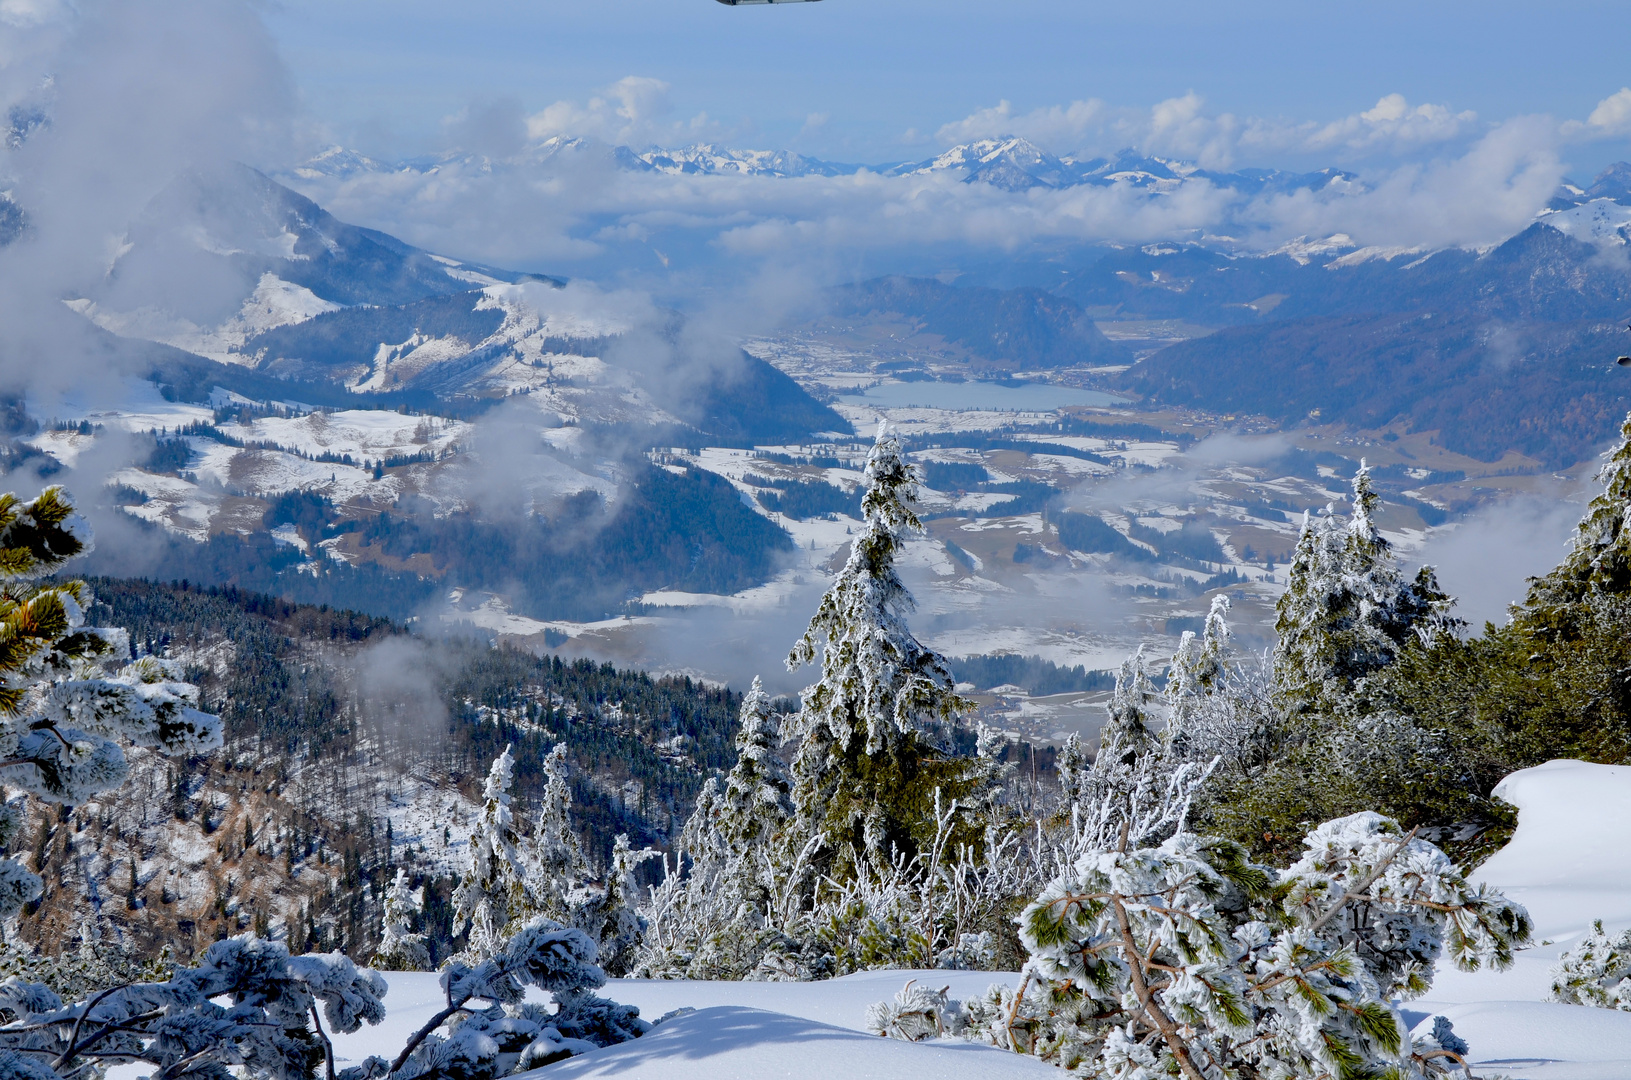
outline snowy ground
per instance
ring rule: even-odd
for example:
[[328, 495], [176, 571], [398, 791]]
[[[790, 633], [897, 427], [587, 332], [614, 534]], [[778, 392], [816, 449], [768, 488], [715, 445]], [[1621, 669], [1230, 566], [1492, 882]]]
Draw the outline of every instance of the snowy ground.
[[1411, 1013], [1447, 1015], [1471, 1046], [1474, 1058], [1516, 1078], [1591, 1080], [1631, 1077], [1631, 1013], [1543, 1002], [1550, 988], [1549, 968], [1598, 918], [1614, 934], [1631, 924], [1631, 767], [1555, 761], [1508, 776], [1495, 792], [1520, 809], [1519, 826], [1511, 842], [1479, 868], [1475, 880], [1495, 886], [1528, 908], [1535, 924], [1536, 946], [1519, 954], [1513, 969], [1503, 973], [1440, 972], [1428, 997], [1408, 1008]]
[[[672, 1080], [741, 1080], [773, 1077], [818, 1080], [932, 1080], [1010, 1080], [1059, 1078], [1063, 1073], [1029, 1058], [952, 1039], [920, 1045], [879, 1038], [862, 1031], [867, 1005], [891, 996], [914, 975], [952, 989], [952, 996], [980, 994], [993, 981], [1010, 976], [987, 973], [885, 971], [864, 973], [826, 982], [796, 984], [613, 980], [602, 993], [635, 1006], [652, 1019], [685, 1006], [699, 1011], [668, 1020], [641, 1039], [525, 1074], [539, 1079], [618, 1076]], [[370, 1053], [393, 1054], [413, 1031], [434, 1013], [441, 1001], [434, 974], [389, 973], [388, 1016], [382, 1026], [335, 1038], [337, 1056], [355, 1064]]]
[[[1529, 906], [1542, 944], [1520, 953], [1516, 967], [1505, 973], [1440, 972], [1427, 999], [1405, 1005], [1407, 1019], [1431, 1026], [1433, 1015], [1447, 1015], [1470, 1045], [1479, 1076], [1502, 1074], [1517, 1080], [1621, 1080], [1631, 1076], [1631, 1013], [1547, 1003], [1549, 966], [1598, 917], [1613, 932], [1631, 922], [1631, 768], [1558, 761], [1509, 776], [1497, 791], [1520, 808], [1520, 825], [1511, 843], [1474, 875]], [[874, 1078], [1016, 1078], [1064, 1075], [1031, 1059], [953, 1040], [913, 1045], [863, 1033], [866, 1006], [892, 996], [910, 977], [950, 989], [952, 998], [979, 995], [991, 982], [1014, 978], [1001, 973], [881, 971], [816, 983], [789, 984], [614, 980], [603, 992], [654, 1019], [683, 1006], [699, 1011], [667, 1020], [643, 1038], [534, 1072], [538, 1079], [608, 1076], [692, 1080]], [[336, 1039], [338, 1054], [354, 1062], [369, 1054], [393, 1055], [412, 1031], [435, 1011], [439, 998], [434, 974], [390, 974], [389, 1015], [383, 1025]]]

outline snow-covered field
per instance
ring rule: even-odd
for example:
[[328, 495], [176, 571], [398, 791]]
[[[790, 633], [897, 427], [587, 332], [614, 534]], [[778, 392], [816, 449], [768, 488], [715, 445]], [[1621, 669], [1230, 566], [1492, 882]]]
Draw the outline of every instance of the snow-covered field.
[[[1479, 1076], [1502, 1074], [1516, 1080], [1621, 1080], [1631, 1076], [1631, 1013], [1546, 1002], [1549, 966], [1598, 917], [1612, 933], [1631, 923], [1631, 768], [1558, 761], [1509, 776], [1497, 791], [1521, 810], [1514, 839], [1473, 876], [1529, 906], [1537, 931], [1537, 947], [1523, 951], [1510, 972], [1470, 974], [1441, 969], [1428, 998], [1405, 1005], [1406, 1018], [1431, 1028], [1434, 1015], [1447, 1015], [1467, 1042]], [[880, 971], [817, 983], [721, 983], [614, 980], [602, 992], [654, 1019], [680, 1007], [698, 1010], [665, 1021], [641, 1039], [546, 1067], [530, 1075], [538, 1078], [617, 1077], [704, 1080], [871, 1078], [1032, 1078], [1064, 1075], [1029, 1058], [951, 1040], [914, 1044], [878, 1038], [863, 1032], [867, 1005], [891, 997], [910, 977], [950, 989], [952, 998], [978, 995], [993, 981], [1015, 978], [1001, 973]], [[381, 1026], [336, 1038], [337, 1054], [354, 1063], [370, 1053], [392, 1055], [439, 1004], [436, 975], [390, 974], [389, 1016]]]

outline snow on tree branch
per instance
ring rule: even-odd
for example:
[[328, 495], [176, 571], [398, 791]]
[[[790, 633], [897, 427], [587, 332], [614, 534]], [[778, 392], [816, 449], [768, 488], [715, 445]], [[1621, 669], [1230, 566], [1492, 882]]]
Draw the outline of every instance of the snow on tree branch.
[[[197, 689], [179, 679], [179, 664], [151, 657], [120, 666], [129, 653], [128, 636], [121, 630], [85, 626], [85, 613], [95, 599], [83, 581], [38, 583], [92, 547], [91, 532], [62, 488], [51, 487], [27, 503], [10, 494], [0, 496], [0, 786], [48, 802], [75, 806], [121, 784], [129, 774], [122, 743], [176, 755], [204, 754], [222, 745], [220, 718], [200, 711]], [[0, 918], [9, 918], [40, 894], [40, 881], [11, 858], [0, 859]], [[11, 854], [21, 810], [8, 803], [7, 822], [0, 822], [0, 848]]]

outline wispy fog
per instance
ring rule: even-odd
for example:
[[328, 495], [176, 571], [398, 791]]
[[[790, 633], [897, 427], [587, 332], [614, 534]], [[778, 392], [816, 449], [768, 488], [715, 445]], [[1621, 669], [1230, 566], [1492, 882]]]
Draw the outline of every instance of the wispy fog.
[[1505, 623], [1508, 606], [1524, 599], [1527, 578], [1544, 574], [1561, 561], [1585, 507], [1578, 499], [1566, 501], [1562, 491], [1549, 495], [1527, 495], [1510, 498], [1478, 510], [1445, 531], [1436, 534], [1415, 556], [1415, 561], [1435, 565], [1441, 585], [1458, 600], [1455, 614], [1468, 621], [1472, 632], [1480, 632], [1484, 622]]
[[[23, 236], [0, 251], [0, 382], [46, 395], [71, 387], [88, 396], [119, 388], [105, 376], [123, 357], [61, 303], [118, 278], [130, 227], [147, 204], [187, 168], [239, 161], [274, 163], [288, 159], [294, 92], [255, 8], [248, 3], [181, 0], [158, 7], [133, 0], [94, 0], [76, 7], [43, 3], [9, 5], [0, 21], [0, 106], [12, 120], [13, 136], [0, 155], [7, 188], [27, 217]], [[178, 258], [142, 270], [145, 295], [151, 299], [210, 296], [216, 283], [198, 262]]]
[[364, 718], [399, 739], [412, 743], [427, 743], [444, 737], [448, 718], [439, 682], [448, 674], [449, 662], [446, 650], [416, 638], [393, 636], [370, 646], [358, 655], [353, 689]]

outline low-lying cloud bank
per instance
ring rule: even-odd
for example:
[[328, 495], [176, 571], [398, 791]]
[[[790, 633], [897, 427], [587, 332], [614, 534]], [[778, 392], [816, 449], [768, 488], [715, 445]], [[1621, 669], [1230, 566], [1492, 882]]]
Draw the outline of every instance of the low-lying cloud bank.
[[[293, 182], [342, 217], [378, 226], [426, 247], [473, 258], [586, 273], [618, 272], [657, 276], [729, 262], [799, 264], [819, 277], [887, 264], [891, 254], [937, 250], [990, 257], [1040, 247], [1194, 239], [1263, 252], [1300, 238], [1346, 234], [1361, 246], [1486, 246], [1526, 228], [1564, 179], [1569, 149], [1631, 134], [1631, 88], [1607, 96], [1583, 121], [1528, 115], [1490, 124], [1469, 112], [1388, 95], [1371, 108], [1329, 122], [1253, 118], [1212, 111], [1193, 93], [1143, 109], [1115, 108], [1095, 99], [1019, 113], [1006, 101], [941, 127], [941, 144], [1021, 136], [1042, 151], [1077, 161], [1125, 150], [1181, 162], [1182, 183], [1114, 182], [1013, 190], [970, 182], [956, 168], [891, 174], [882, 167], [829, 175], [630, 168], [630, 147], [677, 146], [730, 138], [705, 116], [674, 120], [661, 81], [631, 77], [582, 102], [560, 102], [527, 116], [516, 101], [452, 118], [447, 149], [432, 163], [299, 173]], [[1356, 177], [1320, 187], [1268, 187], [1256, 193], [1192, 172], [1294, 160], [1343, 167]], [[474, 149], [504, 144], [500, 155]]]

